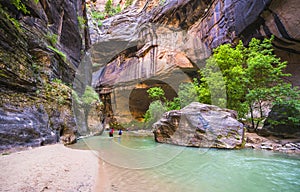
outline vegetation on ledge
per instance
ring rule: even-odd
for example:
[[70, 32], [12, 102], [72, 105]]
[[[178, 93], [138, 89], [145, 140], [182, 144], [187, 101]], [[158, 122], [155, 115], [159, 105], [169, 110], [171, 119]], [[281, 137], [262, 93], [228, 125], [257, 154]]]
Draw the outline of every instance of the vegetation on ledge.
[[[222, 45], [215, 49], [212, 56], [207, 60], [205, 68], [199, 71], [202, 79], [194, 79], [194, 82], [190, 83], [181, 84], [178, 93], [178, 97], [171, 101], [167, 101], [165, 97], [162, 89], [157, 87], [151, 88], [147, 91], [150, 98], [156, 100], [150, 104], [149, 109], [145, 115], [145, 121], [151, 123], [155, 122], [157, 111], [163, 112], [164, 111], [181, 108], [193, 101], [209, 104], [213, 104], [222, 107], [226, 107], [237, 111], [240, 119], [246, 119], [251, 125], [252, 129], [257, 129], [265, 119], [266, 117], [263, 113], [263, 109], [262, 105], [266, 102], [275, 105], [286, 104], [300, 110], [300, 92], [297, 88], [293, 88], [291, 84], [285, 82], [283, 78], [291, 75], [283, 72], [288, 62], [283, 62], [274, 54], [272, 46], [273, 37], [269, 39], [260, 40], [253, 38], [247, 47], [240, 41], [237, 46], [233, 47], [229, 44]], [[300, 123], [299, 117], [289, 117], [289, 119], [295, 123]], [[259, 117], [255, 117], [254, 112], [257, 108], [259, 112]], [[272, 122], [275, 124], [279, 122]]]

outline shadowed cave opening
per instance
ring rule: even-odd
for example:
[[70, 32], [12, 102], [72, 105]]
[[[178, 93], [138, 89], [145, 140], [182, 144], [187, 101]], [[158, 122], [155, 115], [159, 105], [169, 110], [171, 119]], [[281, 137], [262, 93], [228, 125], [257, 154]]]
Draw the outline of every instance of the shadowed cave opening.
[[129, 106], [130, 112], [133, 118], [139, 121], [143, 121], [144, 115], [148, 109], [150, 104], [152, 101], [148, 96], [147, 90], [150, 88], [155, 87], [159, 87], [163, 89], [165, 93], [165, 98], [166, 96], [167, 100], [171, 100], [175, 97], [177, 97], [177, 93], [176, 92], [171, 86], [166, 83], [162, 81], [156, 80], [148, 80], [138, 83], [135, 88], [131, 91], [129, 99]]

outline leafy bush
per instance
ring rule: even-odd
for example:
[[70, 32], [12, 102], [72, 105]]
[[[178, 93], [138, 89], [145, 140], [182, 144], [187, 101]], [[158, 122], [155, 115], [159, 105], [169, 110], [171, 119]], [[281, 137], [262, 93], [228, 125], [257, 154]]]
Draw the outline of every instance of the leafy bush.
[[54, 79], [49, 83], [45, 83], [44, 85], [44, 89], [47, 100], [53, 102], [57, 103], [59, 105], [63, 105], [70, 101], [71, 95], [71, 89], [66, 85], [59, 79]]
[[163, 103], [159, 100], [155, 100], [157, 101], [153, 101], [149, 106], [149, 109], [147, 111], [144, 117], [145, 118], [146, 126], [147, 127], [151, 127], [151, 125], [155, 123], [157, 121], [162, 117], [163, 113], [167, 111], [167, 109]]
[[176, 98], [172, 98], [174, 99], [170, 101], [166, 101], [165, 105], [167, 109], [167, 111], [174, 110], [179, 110], [181, 107], [181, 101], [178, 97], [174, 97]]
[[82, 16], [78, 16], [77, 18], [79, 25], [79, 27], [80, 29], [84, 29], [87, 22]]
[[107, 2], [105, 4], [105, 11], [106, 13], [110, 13], [112, 10], [113, 9], [112, 4], [112, 0], [107, 0]]
[[149, 93], [149, 98], [155, 100], [166, 100], [165, 95], [165, 93], [163, 89], [159, 87], [153, 87], [147, 90], [148, 95]]
[[180, 102], [180, 106], [183, 107], [184, 107], [195, 101], [198, 101], [198, 96], [197, 89], [195, 85], [195, 83], [181, 83], [179, 87], [178, 94], [178, 98]]
[[46, 38], [49, 42], [50, 40], [51, 45], [54, 46], [57, 44], [58, 39], [58, 35], [50, 33], [49, 31], [46, 35]]
[[86, 86], [85, 91], [81, 98], [82, 101], [85, 106], [90, 105], [95, 102], [98, 101], [100, 101], [98, 93], [96, 92], [95, 91], [91, 86]]

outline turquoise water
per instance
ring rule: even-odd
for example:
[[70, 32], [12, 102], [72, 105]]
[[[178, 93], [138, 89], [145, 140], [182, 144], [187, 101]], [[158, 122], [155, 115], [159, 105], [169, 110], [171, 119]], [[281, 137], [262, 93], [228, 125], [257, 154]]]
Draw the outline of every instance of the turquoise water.
[[267, 151], [243, 150], [228, 150], [204, 149], [181, 147], [157, 143], [150, 137], [136, 137], [125, 134], [121, 137], [110, 138], [106, 136], [91, 137], [80, 141], [71, 148], [90, 149], [97, 151], [96, 155], [104, 161], [106, 167], [109, 171], [109, 182], [108, 191], [161, 191], [166, 192], [170, 191], [215, 192], [260, 192], [279, 191], [296, 192], [300, 191], [300, 156], [277, 153]]

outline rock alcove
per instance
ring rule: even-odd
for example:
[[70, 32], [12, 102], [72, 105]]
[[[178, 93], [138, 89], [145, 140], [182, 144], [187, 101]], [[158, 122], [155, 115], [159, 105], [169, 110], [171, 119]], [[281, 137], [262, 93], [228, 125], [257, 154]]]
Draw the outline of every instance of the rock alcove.
[[148, 109], [150, 104], [152, 100], [150, 99], [148, 95], [147, 90], [152, 87], [159, 87], [163, 89], [165, 93], [165, 96], [167, 100], [171, 100], [178, 95], [177, 94], [176, 92], [171, 86], [166, 83], [162, 81], [156, 80], [147, 80], [142, 82], [136, 85], [136, 86], [131, 92], [129, 98], [129, 109], [133, 119], [140, 121], [142, 120], [144, 115]]

